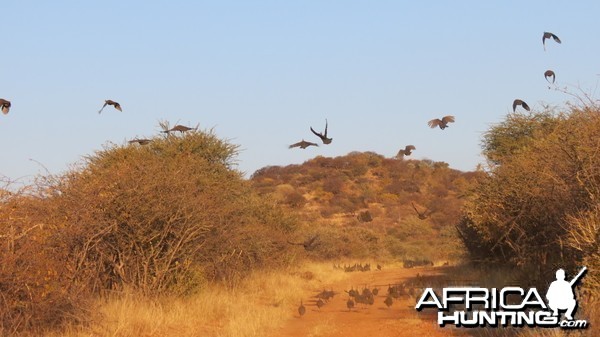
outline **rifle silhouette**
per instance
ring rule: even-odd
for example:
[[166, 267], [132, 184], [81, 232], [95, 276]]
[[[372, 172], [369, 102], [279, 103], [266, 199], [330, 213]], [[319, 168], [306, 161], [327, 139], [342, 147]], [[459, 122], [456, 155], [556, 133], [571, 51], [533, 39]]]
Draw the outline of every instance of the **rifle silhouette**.
[[573, 287], [573, 286], [579, 279], [584, 273], [587, 269], [586, 267], [583, 267], [579, 273], [570, 281], [570, 286]]

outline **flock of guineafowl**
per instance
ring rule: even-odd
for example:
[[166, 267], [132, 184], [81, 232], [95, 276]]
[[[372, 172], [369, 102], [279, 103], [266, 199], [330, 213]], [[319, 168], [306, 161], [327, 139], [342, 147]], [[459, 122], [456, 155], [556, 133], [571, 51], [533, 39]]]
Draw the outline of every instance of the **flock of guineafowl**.
[[[455, 122], [455, 117], [451, 115], [448, 115], [441, 118], [432, 119], [427, 123], [430, 128], [434, 128], [438, 127], [442, 130], [450, 126], [447, 124]], [[310, 130], [313, 134], [320, 138], [325, 145], [330, 144], [333, 139], [327, 137], [328, 123], [326, 119], [326, 123], [324, 133], [318, 133], [310, 126]], [[311, 146], [319, 147], [317, 143], [306, 141], [303, 139], [299, 142], [289, 145], [289, 149], [297, 147], [305, 149]], [[400, 149], [396, 157], [401, 159], [405, 156], [411, 156], [412, 150], [416, 150], [415, 145], [407, 145], [404, 149]], [[558, 36], [550, 32], [544, 32], [542, 39], [544, 50], [546, 50], [546, 40], [551, 38], [560, 45], [561, 41]], [[525, 110], [530, 111], [529, 105], [521, 99], [514, 99], [512, 107], [514, 112], [516, 112], [517, 107], [520, 106]], [[546, 70], [544, 74], [545, 79], [553, 84], [554, 84], [556, 77], [554, 70]]]
[[[378, 288], [369, 289], [365, 287], [361, 292], [357, 290], [352, 289], [345, 291], [349, 297], [347, 303], [347, 309], [352, 310], [357, 304], [369, 305], [373, 305], [375, 297], [379, 292]], [[412, 288], [408, 288], [403, 284], [398, 285], [389, 285], [386, 297], [384, 301], [385, 305], [389, 308], [397, 298], [403, 295], [411, 295]], [[441, 118], [432, 119], [427, 123], [430, 128], [434, 128], [438, 127], [442, 130], [450, 126], [447, 124], [455, 122], [455, 117], [450, 114]], [[315, 296], [316, 299], [315, 304], [319, 309], [325, 305], [328, 301], [336, 295], [332, 290], [328, 291], [324, 290]], [[328, 137], [328, 122], [326, 118], [325, 128], [323, 133], [317, 132], [310, 126], [310, 131], [321, 140], [323, 144], [327, 145], [332, 143], [332, 138]], [[176, 125], [172, 128], [161, 132], [165, 133], [178, 132], [182, 133], [196, 129], [182, 125]], [[289, 149], [297, 147], [305, 149], [311, 146], [319, 146], [317, 143], [309, 142], [303, 139], [299, 142], [289, 145]], [[551, 39], [560, 44], [561, 40], [555, 34], [548, 32], [544, 32], [542, 39], [544, 50], [546, 50], [546, 40]], [[399, 150], [397, 157], [401, 158], [405, 156], [410, 156], [416, 148], [414, 145], [408, 145], [403, 149]], [[3, 114], [8, 114], [12, 106], [11, 101], [0, 98], [0, 109]], [[530, 108], [526, 102], [521, 99], [514, 99], [512, 107], [514, 113], [519, 105], [525, 110], [530, 111]], [[119, 111], [123, 111], [121, 105], [117, 102], [108, 99], [97, 113], [101, 113], [105, 107], [110, 105]], [[548, 82], [554, 83], [556, 78], [554, 71], [548, 70], [544, 72], [544, 76]], [[137, 143], [141, 145], [145, 145], [151, 142], [151, 139], [141, 139], [138, 138], [127, 141], [130, 143]], [[418, 215], [420, 219], [425, 219], [429, 215], [429, 211], [420, 212], [414, 204], [411, 204]], [[303, 316], [307, 312], [302, 300], [298, 309], [299, 316]], [[353, 268], [360, 267], [356, 265], [354, 266], [343, 266], [346, 271]], [[310, 247], [313, 242], [317, 238], [313, 238], [311, 242], [305, 244]], [[381, 266], [377, 265], [377, 270], [381, 270]], [[367, 268], [361, 265], [360, 268]], [[370, 264], [367, 269], [370, 270]]]
[[[360, 306], [363, 308], [374, 305], [377, 297], [384, 297], [383, 303], [388, 309], [397, 301], [403, 297], [408, 298], [415, 298], [421, 294], [423, 290], [424, 278], [418, 274], [416, 278], [397, 284], [387, 284], [387, 293], [381, 293], [378, 286], [370, 288], [365, 285], [360, 291], [352, 286], [350, 290], [344, 290], [348, 297], [346, 303], [346, 308], [349, 312], [356, 309]], [[322, 291], [313, 296], [310, 302], [312, 306], [316, 306], [316, 310], [320, 311], [334, 296], [338, 294], [331, 289]], [[334, 269], [340, 269], [347, 272], [356, 271], [370, 271], [370, 264], [356, 264], [352, 266], [346, 266], [334, 265]], [[303, 300], [301, 299], [297, 310], [300, 317], [304, 316], [307, 310]], [[382, 271], [382, 266], [377, 264], [377, 271]]]
[[[447, 124], [455, 122], [455, 116], [448, 115], [441, 118], [432, 119], [427, 123], [430, 128], [434, 128], [438, 127], [442, 130], [450, 126]], [[322, 143], [326, 145], [331, 144], [333, 139], [327, 136], [328, 132], [328, 122], [326, 118], [325, 128], [323, 133], [317, 132], [310, 126], [310, 130], [314, 135], [321, 139]], [[305, 149], [311, 146], [319, 147], [317, 143], [306, 141], [303, 139], [299, 142], [289, 145], [289, 149], [299, 147], [297, 148]], [[560, 45], [561, 41], [558, 36], [550, 32], [544, 32], [542, 39], [544, 50], [546, 50], [546, 40], [551, 38]], [[164, 133], [177, 132], [181, 133], [196, 129], [182, 125], [177, 125], [170, 129], [162, 131]], [[408, 145], [397, 153], [397, 157], [400, 158], [411, 155], [412, 151], [417, 149], [414, 145]], [[3, 114], [8, 114], [12, 105], [10, 101], [0, 97], [0, 109]], [[104, 108], [109, 105], [114, 107], [117, 111], [122, 111], [121, 105], [113, 100], [107, 99], [102, 107], [97, 113], [101, 113]], [[517, 106], [521, 106], [525, 110], [530, 111], [530, 108], [526, 102], [520, 99], [515, 99], [512, 106], [515, 113]], [[553, 70], [548, 70], [543, 74], [547, 81], [553, 83], [555, 82], [556, 76]], [[145, 145], [151, 142], [151, 139], [142, 139], [137, 138], [127, 141], [130, 143], [137, 143], [141, 145]]]
[[[361, 304], [365, 306], [369, 306], [375, 304], [375, 298], [379, 293], [379, 288], [370, 289], [365, 286], [360, 292], [352, 288], [344, 291], [349, 295], [346, 304], [348, 311], [353, 310], [357, 305]], [[421, 289], [408, 282], [399, 284], [393, 285], [388, 285], [387, 293], [383, 302], [388, 308], [392, 306], [395, 300], [403, 296], [410, 296], [414, 297], [418, 295]], [[433, 119], [427, 123], [430, 128], [434, 128], [439, 127], [442, 131], [450, 125], [447, 124], [455, 122], [455, 117], [450, 114], [441, 118]], [[319, 311], [336, 293], [332, 290], [324, 290], [313, 297], [316, 299], [313, 301]], [[370, 265], [360, 265], [356, 264], [353, 266], [346, 266], [334, 265], [334, 269], [340, 269], [347, 272], [352, 271], [370, 271]], [[318, 133], [310, 126], [310, 131], [322, 140], [323, 144], [330, 144], [333, 139], [327, 137], [328, 122], [326, 121], [324, 133]], [[404, 149], [400, 149], [397, 155], [400, 159], [406, 156], [410, 156], [416, 148], [414, 145], [407, 145]], [[542, 39], [544, 50], [546, 50], [546, 40], [551, 39], [560, 44], [561, 40], [555, 34], [548, 32], [544, 32]], [[530, 106], [521, 99], [514, 99], [512, 107], [515, 113], [518, 106], [530, 112]], [[290, 149], [297, 147], [304, 149], [310, 146], [320, 146], [317, 144], [303, 140], [289, 146]], [[429, 210], [421, 211], [412, 202], [412, 206], [420, 219], [425, 219], [432, 213]], [[547, 70], [544, 74], [545, 79], [550, 83], [554, 84], [556, 76], [553, 70]], [[297, 310], [300, 317], [306, 315], [306, 308], [302, 299]], [[429, 263], [425, 264], [413, 264], [409, 263], [408, 267], [424, 265], [430, 265]], [[378, 264], [376, 269], [381, 270], [382, 266]], [[417, 282], [421, 276], [417, 274]], [[405, 268], [407, 264], [405, 260]], [[448, 265], [447, 261], [444, 265]]]

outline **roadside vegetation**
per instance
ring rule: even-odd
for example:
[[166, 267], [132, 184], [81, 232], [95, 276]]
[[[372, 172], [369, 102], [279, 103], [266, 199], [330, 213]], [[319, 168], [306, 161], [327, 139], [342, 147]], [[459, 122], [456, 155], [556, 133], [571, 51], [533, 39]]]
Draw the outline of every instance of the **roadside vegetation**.
[[[501, 267], [511, 270], [509, 283], [546, 289], [550, 281], [554, 280], [556, 270], [562, 268], [566, 270], [568, 278], [572, 278], [584, 265], [589, 270], [576, 290], [582, 317], [590, 323], [591, 328], [583, 332], [592, 334], [600, 323], [598, 314], [600, 283], [600, 139], [600, 108], [593, 105], [571, 106], [568, 111], [547, 111], [511, 114], [501, 123], [492, 127], [485, 135], [483, 142], [483, 151], [489, 162], [489, 170], [472, 191], [464, 206], [464, 216], [458, 227], [470, 259], [479, 266]], [[547, 332], [540, 330], [541, 335], [557, 335], [557, 331]]]

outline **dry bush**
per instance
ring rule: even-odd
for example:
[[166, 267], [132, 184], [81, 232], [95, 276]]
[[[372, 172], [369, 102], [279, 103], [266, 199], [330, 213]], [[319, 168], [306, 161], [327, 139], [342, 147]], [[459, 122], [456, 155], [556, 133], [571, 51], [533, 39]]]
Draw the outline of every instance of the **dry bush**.
[[63, 240], [62, 229], [62, 221], [55, 206], [47, 204], [45, 199], [47, 190], [45, 186], [39, 185], [12, 191], [9, 197], [0, 202], [0, 335], [12, 335], [24, 330], [33, 330], [43, 326], [57, 326], [67, 320], [81, 322], [85, 320], [85, 310], [89, 292], [74, 280], [71, 272], [73, 265], [70, 259], [71, 245]]
[[[492, 166], [489, 174], [474, 190], [466, 204], [465, 216], [458, 227], [472, 258], [476, 260], [486, 260], [520, 266], [526, 270], [531, 270], [532, 277], [543, 280], [551, 277], [557, 268], [564, 268], [569, 272], [578, 270], [581, 265], [598, 266], [598, 202], [600, 195], [600, 146], [598, 135], [600, 131], [600, 110], [596, 107], [573, 108], [567, 113], [542, 112], [523, 115], [511, 114], [507, 120], [489, 131], [484, 142], [484, 151]], [[590, 281], [596, 283], [597, 276], [590, 274]]]
[[0, 257], [0, 284], [3, 315], [2, 328], [9, 331], [51, 326], [81, 313], [79, 294], [85, 294], [128, 289], [148, 295], [189, 293], [208, 280], [219, 280], [232, 287], [256, 268], [288, 265], [294, 258], [285, 242], [286, 236], [295, 230], [295, 220], [279, 209], [273, 201], [258, 196], [236, 170], [232, 169], [236, 147], [219, 139], [209, 132], [189, 132], [182, 136], [157, 137], [148, 145], [109, 146], [86, 158], [82, 166], [60, 177], [51, 177], [28, 193], [10, 198], [0, 204], [0, 231], [3, 245]]

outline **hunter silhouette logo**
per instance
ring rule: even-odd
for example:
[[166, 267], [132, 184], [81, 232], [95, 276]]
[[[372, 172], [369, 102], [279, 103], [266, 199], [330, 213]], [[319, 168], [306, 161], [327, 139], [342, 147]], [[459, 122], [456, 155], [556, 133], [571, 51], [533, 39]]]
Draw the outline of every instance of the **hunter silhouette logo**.
[[[443, 287], [441, 297], [431, 288], [426, 288], [415, 306], [417, 312], [429, 307], [438, 308], [438, 324], [443, 327], [448, 323], [457, 327], [496, 327], [500, 326], [529, 327], [559, 327], [565, 329], [576, 329], [585, 328], [589, 325], [586, 320], [574, 320], [573, 315], [577, 307], [577, 303], [574, 293], [574, 288], [588, 269], [584, 266], [575, 277], [570, 281], [565, 280], [565, 271], [561, 269], [556, 270], [556, 280], [551, 283], [546, 293], [547, 304], [542, 298], [536, 288], [524, 289], [520, 287], [489, 288], [473, 287]], [[562, 311], [564, 311], [566, 320], [560, 320]]]
[[569, 320], [573, 320], [572, 316], [577, 304], [572, 287], [578, 282], [581, 277], [586, 272], [587, 268], [583, 267], [579, 273], [569, 283], [565, 279], [565, 271], [559, 268], [556, 272], [556, 281], [552, 282], [547, 292], [546, 297], [548, 300], [548, 306], [553, 310], [553, 316], [559, 316], [559, 310], [566, 310], [565, 317]]

